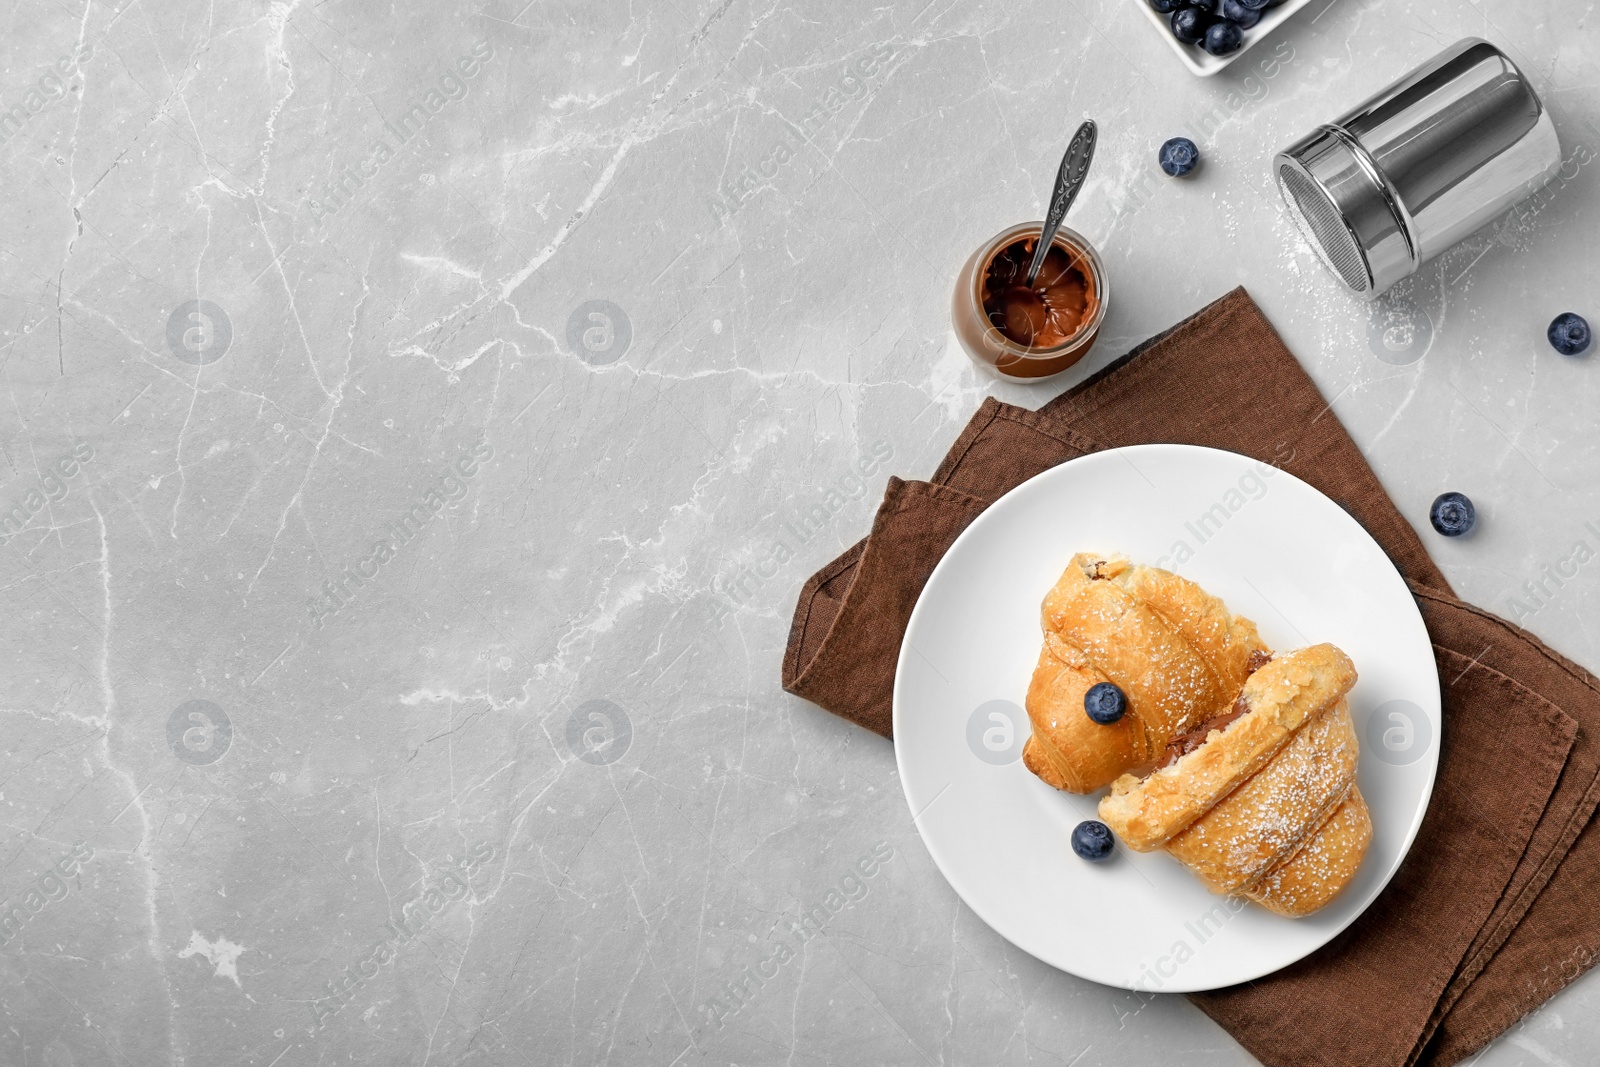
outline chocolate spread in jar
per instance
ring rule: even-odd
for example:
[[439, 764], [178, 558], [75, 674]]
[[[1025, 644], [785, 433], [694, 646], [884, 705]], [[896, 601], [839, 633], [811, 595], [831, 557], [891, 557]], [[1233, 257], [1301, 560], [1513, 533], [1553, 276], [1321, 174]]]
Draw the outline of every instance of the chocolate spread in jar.
[[997, 253], [987, 266], [981, 290], [983, 309], [990, 323], [1014, 343], [1033, 348], [1051, 348], [1069, 341], [1091, 316], [1097, 299], [1093, 286], [1079, 259], [1057, 244], [1051, 247], [1031, 288], [1024, 284], [1038, 239], [1036, 235], [1016, 240]]

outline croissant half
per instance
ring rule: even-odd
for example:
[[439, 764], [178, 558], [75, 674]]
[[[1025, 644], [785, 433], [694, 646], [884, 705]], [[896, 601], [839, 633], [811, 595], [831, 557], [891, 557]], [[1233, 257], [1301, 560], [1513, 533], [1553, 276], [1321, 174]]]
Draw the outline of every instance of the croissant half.
[[[1161, 569], [1080, 552], [1043, 601], [1041, 619], [1044, 641], [1025, 701], [1033, 732], [1022, 753], [1026, 767], [1055, 788], [1083, 794], [1103, 787], [1127, 771], [1156, 759], [1172, 739], [1231, 704], [1253, 669], [1269, 653], [1252, 621], [1232, 614], [1221, 601], [1192, 582]], [[1127, 711], [1119, 722], [1108, 726], [1095, 723], [1084, 714], [1084, 695], [1094, 684], [1110, 681], [1127, 695]]]
[[[1142, 853], [1161, 847], [1212, 808], [1239, 785], [1256, 774], [1285, 747], [1302, 727], [1325, 716], [1352, 688], [1356, 679], [1355, 667], [1342, 651], [1328, 643], [1279, 656], [1248, 676], [1231, 709], [1240, 715], [1221, 729], [1205, 730], [1188, 752], [1142, 779], [1127, 774], [1115, 781], [1100, 806], [1102, 817], [1129, 847]], [[1350, 774], [1354, 772], [1354, 736], [1348, 755]]]
[[1102, 820], [1136, 852], [1163, 849], [1184, 864], [1214, 893], [1245, 896], [1280, 914], [1299, 917], [1321, 908], [1352, 880], [1371, 840], [1371, 818], [1355, 782], [1359, 744], [1345, 697], [1357, 679], [1354, 667], [1340, 649], [1326, 643], [1286, 654], [1261, 667], [1246, 682], [1235, 706], [1239, 716], [1205, 733], [1192, 748], [1143, 778], [1124, 774], [1098, 806]]

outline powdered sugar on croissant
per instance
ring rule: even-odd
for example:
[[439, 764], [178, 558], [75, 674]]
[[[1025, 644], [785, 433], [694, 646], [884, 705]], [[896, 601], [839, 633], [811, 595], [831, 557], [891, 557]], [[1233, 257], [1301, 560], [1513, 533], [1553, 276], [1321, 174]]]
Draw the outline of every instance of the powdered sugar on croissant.
[[[1106, 785], [1123, 773], [1158, 758], [1170, 740], [1232, 703], [1252, 670], [1268, 654], [1253, 622], [1230, 613], [1225, 605], [1196, 584], [1160, 568], [1132, 564], [1123, 558], [1081, 553], [1074, 557], [1042, 603], [1041, 622], [1044, 639], [1025, 702], [1033, 729], [1023, 753], [1025, 765], [1052, 787], [1085, 794]], [[1090, 686], [1108, 681], [1117, 685], [1128, 698], [1124, 718], [1110, 725], [1097, 724], [1085, 715], [1083, 701]]]
[[1174, 751], [1168, 763], [1142, 778], [1122, 776], [1099, 806], [1101, 817], [1129, 847], [1142, 852], [1161, 848], [1186, 865], [1214, 893], [1245, 896], [1285, 916], [1306, 915], [1324, 905], [1353, 878], [1371, 839], [1371, 820], [1355, 782], [1359, 744], [1345, 697], [1356, 681], [1356, 670], [1341, 650], [1325, 643], [1282, 655], [1255, 672], [1244, 685], [1231, 721], [1195, 731], [1201, 738]]

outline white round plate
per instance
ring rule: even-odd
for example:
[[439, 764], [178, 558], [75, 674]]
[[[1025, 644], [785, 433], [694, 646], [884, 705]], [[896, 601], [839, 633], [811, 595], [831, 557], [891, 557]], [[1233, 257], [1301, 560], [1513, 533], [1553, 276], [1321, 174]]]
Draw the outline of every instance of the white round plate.
[[[1433, 786], [1441, 727], [1439, 680], [1428, 636], [1406, 584], [1378, 545], [1342, 508], [1288, 472], [1234, 453], [1183, 445], [1144, 445], [1095, 453], [1041, 473], [995, 502], [960, 535], [931, 575], [914, 610], [900, 652], [892, 712], [899, 775], [916, 824], [935, 862], [964, 902], [1005, 939], [1064, 971], [1111, 986], [1182, 993], [1237, 984], [1282, 968], [1326, 943], [1360, 914], [1394, 874], [1420, 826]], [[1140, 855], [1120, 846], [1109, 861], [1089, 864], [1072, 854], [1068, 836], [1079, 821], [1095, 817], [1098, 798], [1057, 792], [1026, 771], [1019, 756], [1030, 729], [1022, 705], [1041, 644], [1040, 603], [1075, 552], [1116, 553], [1190, 577], [1257, 625], [1268, 646], [1281, 651], [1330, 640], [1350, 654], [1360, 676], [1349, 700], [1362, 746], [1357, 779], [1374, 818], [1374, 839], [1353, 883], [1321, 911], [1302, 919], [1280, 918], [1255, 905], [1210, 895], [1186, 869], [1163, 853]]]

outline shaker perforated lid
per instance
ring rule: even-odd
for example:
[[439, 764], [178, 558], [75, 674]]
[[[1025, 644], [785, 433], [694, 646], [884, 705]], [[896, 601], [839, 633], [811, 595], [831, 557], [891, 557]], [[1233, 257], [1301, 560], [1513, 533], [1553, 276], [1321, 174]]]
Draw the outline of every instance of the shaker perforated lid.
[[1550, 116], [1516, 66], [1495, 45], [1466, 38], [1332, 122], [1324, 125], [1279, 153], [1274, 162], [1277, 179], [1292, 217], [1329, 269], [1353, 291], [1372, 297], [1417, 270], [1423, 262], [1459, 242], [1544, 184], [1560, 166], [1560, 147]]

